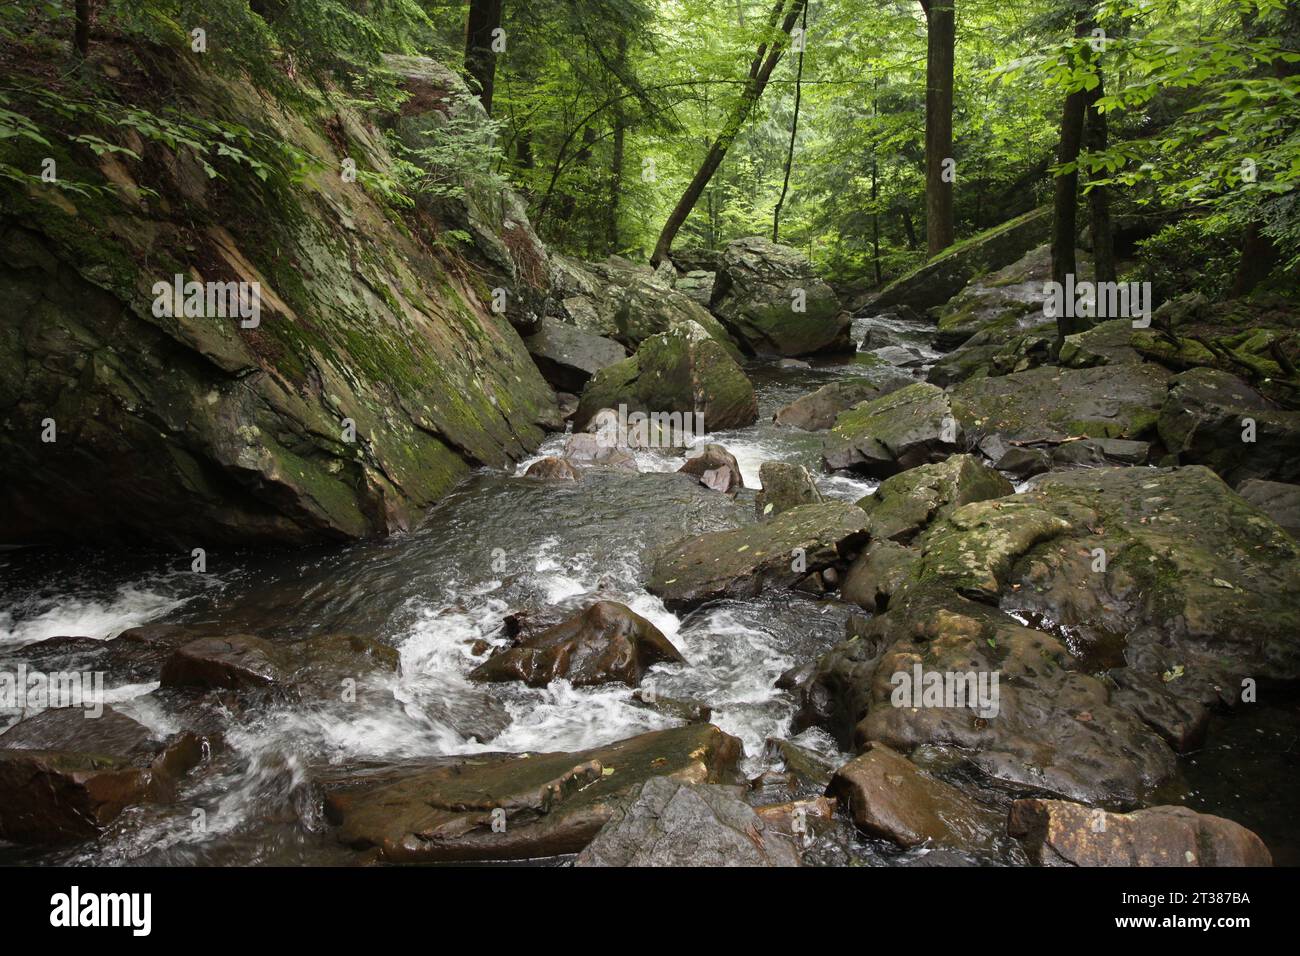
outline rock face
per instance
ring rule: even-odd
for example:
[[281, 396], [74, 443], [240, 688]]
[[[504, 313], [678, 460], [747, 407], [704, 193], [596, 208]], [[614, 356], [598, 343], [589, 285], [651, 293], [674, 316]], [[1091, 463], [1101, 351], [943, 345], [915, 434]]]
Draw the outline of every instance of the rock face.
[[698, 324], [689, 323], [647, 339], [632, 357], [599, 371], [587, 385], [574, 418], [575, 428], [584, 428], [598, 410], [626, 405], [629, 412], [702, 414], [705, 430], [721, 430], [749, 425], [757, 418], [757, 402], [752, 384], [727, 351]]
[[616, 682], [638, 687], [646, 670], [657, 662], [685, 662], [680, 653], [654, 625], [622, 604], [602, 600], [593, 604], [583, 612], [497, 653], [471, 672], [472, 679], [492, 682], [518, 680], [535, 687], [543, 686], [563, 677], [576, 687]]
[[1252, 478], [1286, 482], [1300, 482], [1300, 412], [1284, 410], [1240, 380], [1224, 372], [1208, 368], [1195, 368], [1174, 377], [1168, 398], [1160, 412], [1158, 425], [1161, 440], [1182, 462], [1208, 465], [1233, 484]]
[[831, 428], [840, 413], [862, 402], [877, 398], [910, 384], [913, 379], [900, 373], [882, 385], [866, 379], [854, 379], [829, 383], [816, 391], [803, 396], [776, 412], [773, 419], [777, 424], [811, 431]]
[[204, 741], [188, 732], [161, 741], [142, 725], [107, 706], [99, 717], [89, 720], [81, 708], [49, 709], [21, 722], [0, 735], [0, 839], [24, 843], [55, 843], [94, 837], [129, 806], [147, 802], [164, 802], [173, 798], [177, 781], [204, 758]]
[[548, 383], [558, 390], [579, 393], [595, 373], [626, 358], [627, 352], [618, 342], [589, 333], [546, 316], [541, 321], [537, 331], [525, 339], [525, 345]]
[[871, 301], [871, 307], [878, 310], [896, 306], [906, 306], [921, 312], [943, 304], [952, 298], [976, 275], [1006, 266], [1048, 239], [1051, 221], [1051, 209], [1043, 208], [1031, 212], [955, 245], [912, 272], [892, 282]]
[[1237, 491], [1242, 497], [1254, 505], [1294, 537], [1300, 539], [1300, 485], [1251, 479], [1238, 486]]
[[430, 758], [422, 762], [397, 765], [387, 772], [372, 770], [329, 787], [324, 801], [327, 818], [337, 826], [337, 838], [344, 844], [370, 853], [386, 863], [530, 859], [581, 852], [613, 817], [619, 805], [638, 785], [652, 777], [666, 777], [692, 784], [733, 783], [742, 749], [740, 741], [705, 723], [644, 734], [603, 747], [575, 753], [488, 754], [451, 758]]
[[1010, 495], [1015, 491], [1011, 483], [970, 455], [955, 455], [940, 463], [919, 466], [885, 480], [873, 494], [857, 502], [868, 513], [869, 527], [873, 541], [888, 540], [906, 543], [939, 516], [967, 503]]
[[828, 793], [835, 795], [845, 803], [856, 826], [870, 835], [886, 838], [905, 848], [928, 844], [939, 846], [966, 847], [971, 843], [981, 821], [986, 824], [992, 815], [952, 786], [920, 770], [909, 760], [882, 744], [872, 743], [858, 756], [837, 770], [828, 787]]
[[680, 542], [655, 562], [648, 591], [662, 598], [667, 609], [684, 612], [714, 599], [754, 597], [767, 587], [791, 587], [807, 575], [822, 570], [844, 556], [865, 538], [866, 516], [858, 507], [840, 501], [798, 506], [767, 522], [737, 530], [705, 534]]
[[1146, 363], [1113, 365], [1081, 369], [1040, 368], [1004, 376], [968, 380], [952, 388], [951, 396], [963, 429], [975, 435], [997, 434], [1005, 439], [1023, 442], [1060, 441], [1072, 437], [1138, 439], [1152, 432], [1167, 394], [1168, 372], [1157, 366]]
[[[558, 426], [555, 400], [508, 320], [490, 311], [490, 288], [471, 287], [452, 266], [431, 255], [420, 222], [406, 223], [358, 183], [324, 172], [303, 185], [266, 190], [247, 166], [222, 162], [222, 180], [211, 181], [184, 156], [149, 142], [140, 161], [118, 154], [113, 175], [171, 198], [166, 204], [139, 198], [134, 188], [50, 203], [35, 195], [8, 195], [0, 227], [0, 282], [10, 304], [0, 322], [0, 540], [147, 540], [175, 546], [294, 545], [353, 538], [407, 527], [475, 466], [508, 464], [541, 442], [542, 426]], [[337, 147], [314, 119], [276, 109], [242, 84], [222, 89], [231, 117], [297, 149], [329, 171], [349, 154], [371, 169], [391, 164], [383, 142], [357, 115], [340, 106]], [[185, 281], [260, 283], [260, 315], [252, 318], [154, 315], [156, 282], [170, 287], [179, 273]], [[168, 81], [177, 106], [202, 115], [209, 92], [192, 66], [168, 60]], [[258, 206], [258, 228], [220, 226], [246, 222], [250, 205]], [[441, 106], [426, 99], [407, 103], [407, 115]], [[45, 420], [53, 419], [57, 440], [42, 441]], [[529, 244], [500, 239], [518, 252]]]
[[964, 434], [949, 397], [936, 386], [919, 382], [879, 398], [859, 404], [839, 415], [826, 441], [823, 456], [826, 467], [833, 469], [849, 469], [874, 477], [885, 477], [925, 463], [941, 461], [959, 449]]
[[760, 468], [760, 479], [762, 486], [755, 500], [756, 512], [761, 519], [769, 519], [800, 505], [821, 503], [824, 499], [816, 484], [815, 478], [807, 469], [795, 464], [780, 462], [764, 462]]
[[634, 791], [577, 859], [576, 866], [634, 866], [638, 867], [689, 866], [799, 866], [799, 855], [793, 840], [764, 822], [753, 809], [725, 787], [690, 784], [664, 777], [653, 777]]
[[1179, 806], [1158, 806], [1127, 813], [1113, 813], [1064, 801], [1029, 799], [1014, 802], [1008, 820], [1008, 832], [1024, 841], [1036, 863], [1054, 866], [1133, 866], [1219, 867], [1272, 866], [1271, 855], [1258, 835], [1232, 821]]
[[756, 353], [790, 356], [810, 354], [846, 343], [847, 322], [841, 321], [838, 299], [828, 285], [813, 274], [809, 260], [796, 250], [756, 236], [732, 241], [725, 250], [712, 292], [711, 310]]

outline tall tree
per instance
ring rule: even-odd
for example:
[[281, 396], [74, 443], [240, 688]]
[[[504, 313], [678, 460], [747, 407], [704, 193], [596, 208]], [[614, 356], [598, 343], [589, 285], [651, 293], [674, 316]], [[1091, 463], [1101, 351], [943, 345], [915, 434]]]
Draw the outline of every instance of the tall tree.
[[807, 39], [807, 27], [808, 7], [806, 3], [803, 10], [795, 84], [795, 96], [789, 144], [785, 163], [783, 180], [780, 194], [774, 210], [773, 221], [772, 242], [779, 242], [779, 228], [781, 211], [788, 192], [794, 157], [802, 94], [802, 78]]
[[495, 45], [502, 22], [503, 0], [470, 0], [466, 23], [464, 65], [466, 75], [477, 86], [484, 109], [491, 114], [496, 68], [497, 54]]
[[91, 9], [91, 0], [75, 0], [74, 11], [75, 16], [74, 37], [74, 46], [80, 56], [83, 60], [88, 56], [89, 48]]
[[702, 163], [668, 218], [658, 238], [650, 263], [656, 266], [666, 258], [676, 236], [750, 115], [788, 44], [790, 34], [808, 0], [777, 0], [767, 22], [770, 39], [764, 38], [758, 47], [742, 92], [721, 132], [713, 142]]
[[953, 183], [948, 173], [953, 151], [952, 119], [954, 94], [955, 30], [955, 0], [920, 0], [927, 19], [926, 118], [926, 178], [927, 252], [931, 258], [954, 242]]
[[[1075, 246], [1077, 233], [1078, 175], [1077, 164], [1082, 145], [1089, 93], [1081, 83], [1072, 83], [1063, 105], [1057, 160], [1059, 168], [1054, 179], [1054, 197], [1051, 242], [1052, 280], [1064, 287], [1068, 276], [1075, 275], [1077, 268]], [[1086, 329], [1090, 326], [1086, 318], [1068, 315], [1073, 309], [1063, 308], [1057, 317], [1058, 343], [1066, 336]], [[1089, 24], [1086, 16], [1080, 15], [1075, 22], [1075, 55], [1086, 56], [1086, 44], [1081, 42], [1089, 33]]]
[[[1087, 193], [1095, 277], [1098, 282], [1116, 282], [1117, 278], [1109, 191], [1108, 186], [1090, 182]], [[1097, 87], [1088, 92], [1084, 135], [1086, 148], [1090, 154], [1104, 152], [1108, 147], [1108, 127], [1106, 115], [1098, 107], [1098, 101], [1104, 94], [1104, 84], [1099, 67]], [[1089, 180], [1098, 178], [1095, 173], [1090, 173]]]

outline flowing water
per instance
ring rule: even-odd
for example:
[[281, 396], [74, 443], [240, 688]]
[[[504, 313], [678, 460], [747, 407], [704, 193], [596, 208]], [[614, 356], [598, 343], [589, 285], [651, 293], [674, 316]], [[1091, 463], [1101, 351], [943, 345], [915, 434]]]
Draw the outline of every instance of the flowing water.
[[[509, 474], [484, 469], [470, 476], [410, 533], [341, 547], [276, 554], [208, 552], [206, 573], [192, 573], [189, 554], [28, 549], [0, 552], [0, 661], [19, 662], [49, 637], [79, 635], [103, 640], [148, 621], [210, 626], [287, 642], [318, 634], [349, 633], [376, 639], [400, 651], [401, 671], [357, 704], [298, 703], [229, 716], [225, 749], [189, 778], [174, 804], [130, 808], [100, 840], [57, 850], [0, 846], [0, 861], [79, 863], [342, 863], [355, 857], [335, 843], [321, 817], [317, 780], [371, 762], [488, 751], [581, 750], [675, 724], [675, 719], [638, 703], [625, 685], [576, 688], [561, 680], [545, 688], [471, 682], [466, 675], [486, 657], [485, 642], [499, 641], [504, 616], [521, 606], [582, 605], [597, 596], [621, 601], [653, 622], [684, 654], [687, 664], [657, 665], [648, 677], [660, 696], [700, 699], [713, 707], [713, 723], [744, 741], [748, 776], [765, 770], [764, 740], [788, 735], [794, 701], [773, 685], [782, 671], [811, 659], [842, 638], [848, 606], [784, 592], [714, 605], [680, 618], [642, 587], [655, 551], [682, 537], [754, 521], [752, 489], [732, 500], [674, 473], [684, 458], [657, 451], [637, 452], [642, 474], [593, 470], [577, 482], [544, 482], [521, 477], [531, 458]], [[766, 460], [799, 461], [817, 473], [821, 435], [772, 426], [771, 413], [798, 396], [840, 377], [888, 372], [876, 363], [853, 361], [804, 368], [759, 361], [748, 368], [760, 396], [760, 422], [745, 429], [708, 435], [737, 456], [747, 488], [757, 488], [759, 465]], [[129, 677], [108, 688], [114, 706], [162, 735], [181, 727], [155, 683], [131, 683]], [[917, 861], [924, 851], [899, 855], [841, 828], [807, 855], [812, 862], [872, 864]], [[826, 495], [854, 501], [874, 488], [870, 482], [823, 475], [820, 484]], [[839, 761], [833, 740], [813, 729], [794, 740]], [[1215, 773], [1207, 771], [1198, 791], [1201, 808], [1217, 806]], [[536, 454], [557, 453], [565, 438], [556, 434]], [[1005, 848], [999, 859], [1021, 862], [1014, 848]], [[0, 711], [0, 730], [19, 716]]]

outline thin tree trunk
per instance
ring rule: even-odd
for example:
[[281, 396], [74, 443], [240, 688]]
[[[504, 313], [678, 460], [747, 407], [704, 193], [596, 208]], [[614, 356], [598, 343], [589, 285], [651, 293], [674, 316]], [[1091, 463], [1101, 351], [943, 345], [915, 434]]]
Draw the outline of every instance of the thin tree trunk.
[[[615, 255], [619, 250], [619, 218], [622, 187], [625, 144], [625, 116], [621, 99], [614, 106], [613, 131], [607, 237], [608, 252]], [[625, 36], [620, 35], [617, 40], [617, 63], [620, 71], [625, 67], [627, 51], [627, 41]]]
[[[1051, 242], [1052, 280], [1064, 287], [1068, 276], [1075, 275], [1077, 267], [1075, 249], [1077, 230], [1077, 201], [1078, 175], [1077, 168], [1070, 172], [1058, 174], [1054, 183], [1054, 211]], [[1080, 153], [1088, 94], [1080, 89], [1067, 95], [1064, 102], [1057, 159], [1059, 164], [1075, 164]], [[1067, 315], [1073, 309], [1063, 308], [1057, 318], [1058, 342], [1068, 335], [1087, 330], [1088, 319]], [[1087, 35], [1087, 23], [1081, 19], [1076, 25], [1076, 37], [1082, 38]]]
[[953, 183], [944, 180], [945, 160], [952, 159], [953, 147], [952, 120], [954, 89], [955, 25], [955, 0], [921, 0], [928, 21], [927, 38], [926, 109], [926, 172], [927, 252], [931, 258], [954, 242]]
[[80, 58], [84, 60], [88, 56], [90, 36], [91, 0], [75, 0], [74, 46]]
[[871, 193], [873, 209], [872, 218], [872, 232], [873, 258], [875, 281], [878, 286], [882, 281], [882, 274], [880, 256], [880, 235], [879, 212], [877, 206], [879, 194], [878, 171], [878, 164], [874, 153], [871, 164]]
[[[1114, 248], [1114, 240], [1108, 188], [1104, 186], [1092, 186], [1088, 193], [1088, 199], [1095, 271], [1095, 277], [1098, 282], [1117, 282], [1117, 271]], [[1099, 84], [1088, 94], [1085, 134], [1088, 152], [1100, 152], [1108, 147], [1108, 125], [1106, 115], [1097, 110], [1096, 103], [1103, 95], [1103, 85], [1099, 71]]]
[[782, 189], [774, 211], [772, 239], [774, 243], [779, 242], [779, 225], [781, 212], [788, 191], [794, 156], [801, 101], [801, 83], [807, 39], [807, 21], [808, 7], [805, 2], [802, 15], [802, 40], [799, 52], [796, 74], [795, 97], [790, 139], [784, 171]]
[[494, 89], [497, 54], [492, 47], [494, 40], [493, 34], [502, 24], [503, 0], [470, 0], [466, 24], [464, 67], [466, 75], [477, 86], [484, 109], [490, 116]]
[[912, 218], [908, 209], [905, 207], [900, 210], [900, 214], [908, 249], [913, 250], [917, 248], [917, 236]]
[[[740, 99], [723, 129], [711, 146], [702, 164], [671, 213], [659, 237], [650, 263], [656, 266], [666, 258], [674, 240], [709, 181], [724, 159], [728, 150], [743, 127], [763, 91], [785, 48], [785, 41], [780, 37], [775, 37], [770, 50], [766, 42], [761, 43], [752, 62], [748, 79]], [[807, 0], [793, 0], [792, 6], [781, 22], [781, 33], [787, 39]], [[775, 27], [788, 0], [777, 0], [769, 20], [769, 27]]]

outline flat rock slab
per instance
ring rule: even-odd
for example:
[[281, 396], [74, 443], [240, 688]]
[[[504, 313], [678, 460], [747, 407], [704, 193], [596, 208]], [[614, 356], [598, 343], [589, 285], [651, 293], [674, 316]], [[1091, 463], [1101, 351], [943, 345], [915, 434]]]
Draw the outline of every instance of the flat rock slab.
[[964, 430], [979, 435], [998, 434], [1012, 442], [1059, 441], [1073, 437], [1140, 439], [1153, 432], [1168, 391], [1169, 372], [1156, 365], [1131, 363], [1082, 369], [1038, 368], [1003, 376], [973, 379], [959, 383], [952, 390], [952, 401]]
[[866, 514], [854, 505], [837, 501], [797, 506], [776, 516], [772, 520], [741, 529], [701, 535], [678, 543], [655, 562], [648, 590], [663, 599], [666, 607], [674, 611], [690, 610], [712, 600], [754, 597], [768, 587], [786, 588], [842, 558], [865, 539]]
[[725, 866], [798, 866], [801, 860], [794, 840], [766, 822], [731, 789], [712, 785], [694, 785], [663, 777], [654, 777], [642, 784], [614, 814], [592, 842], [578, 856], [576, 866]]
[[1132, 866], [1215, 867], [1272, 866], [1272, 856], [1259, 836], [1233, 821], [1178, 806], [1159, 806], [1127, 813], [1114, 813], [1065, 801], [1028, 799], [1014, 801], [1008, 820], [1008, 832], [1024, 841], [1036, 863], [1057, 866]]
[[550, 317], [544, 317], [537, 332], [523, 341], [546, 381], [558, 390], [579, 393], [595, 372], [627, 358], [625, 347], [611, 339], [596, 335]]
[[400, 863], [529, 859], [577, 853], [586, 847], [636, 787], [651, 777], [667, 777], [693, 784], [733, 783], [743, 749], [740, 741], [707, 723], [644, 734], [602, 747], [575, 753], [489, 754], [411, 762], [384, 772], [370, 771], [326, 787], [325, 807], [328, 819], [338, 827], [337, 838], [348, 846], [374, 854], [380, 861]]

